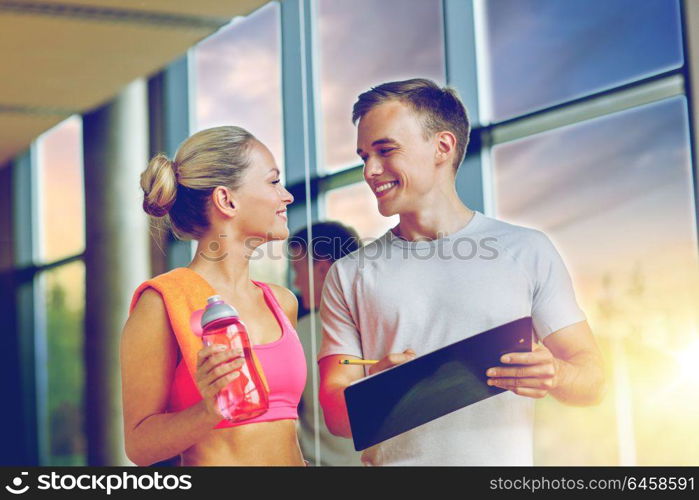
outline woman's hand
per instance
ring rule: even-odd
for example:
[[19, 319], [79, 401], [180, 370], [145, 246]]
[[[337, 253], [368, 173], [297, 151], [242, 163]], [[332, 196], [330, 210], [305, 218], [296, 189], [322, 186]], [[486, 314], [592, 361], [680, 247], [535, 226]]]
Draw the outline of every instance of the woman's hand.
[[207, 412], [212, 415], [216, 416], [220, 419], [224, 418], [219, 409], [215, 397], [223, 388], [240, 375], [240, 369], [244, 363], [243, 353], [242, 349], [229, 350], [224, 346], [216, 344], [202, 348], [198, 353], [195, 381], [205, 403]]

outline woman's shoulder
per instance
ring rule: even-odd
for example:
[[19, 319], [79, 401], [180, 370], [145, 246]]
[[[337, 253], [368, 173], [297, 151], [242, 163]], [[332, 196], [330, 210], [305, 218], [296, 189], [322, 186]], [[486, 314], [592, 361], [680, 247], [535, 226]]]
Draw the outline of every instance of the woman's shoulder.
[[291, 320], [294, 325], [296, 322], [298, 311], [298, 300], [294, 293], [285, 287], [272, 283], [264, 283], [269, 287], [272, 292], [287, 316]]
[[181, 286], [193, 282], [197, 282], [201, 280], [198, 274], [192, 270], [186, 267], [178, 267], [154, 276], [144, 281], [140, 286], [142, 287], [148, 285], [153, 287], [166, 286]]
[[298, 304], [297, 298], [293, 292], [287, 288], [273, 283], [265, 283], [273, 292], [278, 301], [282, 307], [286, 306], [297, 308]]
[[150, 317], [155, 316], [166, 315], [166, 308], [164, 300], [160, 292], [154, 288], [146, 285], [140, 292], [136, 298], [135, 296], [131, 307], [130, 316], [143, 316]]
[[144, 339], [159, 340], [162, 335], [156, 335], [156, 332], [162, 332], [163, 335], [168, 337], [173, 333], [172, 330], [164, 301], [159, 292], [149, 287], [144, 289], [133, 305], [130, 313], [123, 330], [123, 337], [127, 339], [135, 337]]
[[150, 286], [148, 286], [143, 289], [139, 295], [136, 305], [138, 307], [149, 309], [160, 309], [165, 307], [164, 301], [160, 292], [156, 289]]
[[186, 268], [176, 268], [152, 277], [142, 282], [136, 289], [133, 295], [129, 311], [133, 311], [137, 304], [141, 301], [141, 297], [147, 292], [150, 297], [148, 303], [164, 302], [183, 295], [182, 292], [201, 288], [201, 282], [197, 279], [196, 275], [192, 273]]

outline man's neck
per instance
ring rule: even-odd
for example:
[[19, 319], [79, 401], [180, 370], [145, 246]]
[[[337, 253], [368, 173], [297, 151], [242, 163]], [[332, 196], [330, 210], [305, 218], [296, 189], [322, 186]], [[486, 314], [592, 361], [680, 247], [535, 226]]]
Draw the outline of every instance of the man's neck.
[[417, 212], [400, 214], [400, 223], [393, 232], [396, 236], [409, 241], [433, 240], [445, 237], [465, 227], [474, 216], [474, 212], [466, 206], [456, 197], [442, 198], [441, 203], [437, 203], [427, 208]]

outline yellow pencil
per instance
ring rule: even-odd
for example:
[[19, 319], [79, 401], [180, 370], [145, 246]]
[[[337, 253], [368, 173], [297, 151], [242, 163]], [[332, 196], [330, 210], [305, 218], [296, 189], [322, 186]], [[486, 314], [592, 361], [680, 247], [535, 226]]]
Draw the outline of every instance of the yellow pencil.
[[379, 361], [378, 360], [374, 360], [354, 359], [344, 359], [339, 361], [339, 364], [350, 365], [368, 365], [375, 364]]

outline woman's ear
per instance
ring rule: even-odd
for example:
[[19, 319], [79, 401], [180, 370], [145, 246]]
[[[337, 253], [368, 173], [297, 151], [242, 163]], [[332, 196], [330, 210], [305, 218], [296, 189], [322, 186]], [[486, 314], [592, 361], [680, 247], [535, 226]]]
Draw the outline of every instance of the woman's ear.
[[237, 205], [233, 196], [233, 192], [228, 188], [221, 186], [217, 186], [212, 193], [212, 202], [213, 208], [224, 216], [233, 217], [237, 212]]

